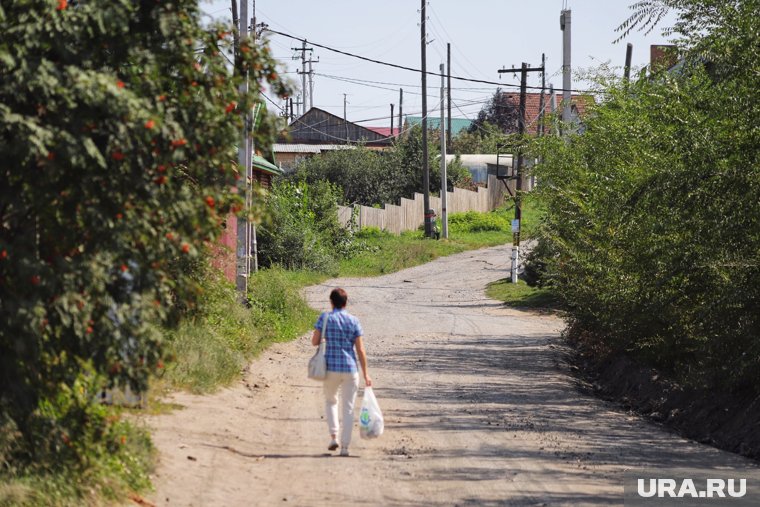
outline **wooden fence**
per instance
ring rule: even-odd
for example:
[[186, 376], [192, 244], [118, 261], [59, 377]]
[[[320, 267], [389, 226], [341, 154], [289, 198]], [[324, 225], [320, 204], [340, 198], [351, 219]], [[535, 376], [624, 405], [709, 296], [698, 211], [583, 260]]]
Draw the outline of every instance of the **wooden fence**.
[[[402, 198], [400, 205], [385, 204], [383, 208], [374, 208], [361, 205], [355, 206], [358, 210], [357, 224], [360, 228], [367, 227], [375, 227], [395, 234], [399, 234], [404, 231], [416, 230], [424, 224], [423, 194], [415, 193], [413, 199]], [[504, 204], [506, 191], [504, 184], [493, 175], [488, 175], [487, 187], [480, 187], [475, 191], [455, 188], [453, 192], [447, 192], [447, 210], [449, 214], [468, 211], [488, 212]], [[354, 207], [349, 207], [339, 206], [339, 219], [343, 225], [347, 225], [351, 219]], [[440, 218], [441, 212], [441, 197], [430, 196], [430, 206]], [[510, 189], [514, 190], [514, 182], [510, 180]]]

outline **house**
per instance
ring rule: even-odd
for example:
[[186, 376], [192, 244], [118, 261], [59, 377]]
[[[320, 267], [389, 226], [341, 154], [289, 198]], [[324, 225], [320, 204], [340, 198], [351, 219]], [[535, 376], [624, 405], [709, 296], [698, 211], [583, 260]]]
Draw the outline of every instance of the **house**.
[[391, 145], [391, 139], [370, 129], [344, 119], [318, 108], [312, 108], [290, 124], [288, 128], [288, 135], [279, 140], [280, 143], [295, 144], [338, 144], [348, 145], [361, 143], [371, 149], [381, 149]]
[[390, 127], [376, 127], [368, 126], [366, 128], [375, 132], [386, 138], [391, 138], [396, 137], [401, 133], [401, 129], [397, 127], [393, 127], [392, 132]]
[[[541, 92], [537, 93], [526, 93], [526, 100], [525, 119], [526, 133], [532, 135], [538, 135], [541, 127], [540, 119], [541, 109]], [[586, 115], [591, 105], [595, 103], [594, 96], [575, 94], [571, 96], [571, 122], [578, 122]], [[519, 114], [520, 94], [517, 90], [516, 91], [502, 92], [506, 104], [512, 105]], [[543, 109], [546, 118], [551, 114], [551, 94], [547, 92], [544, 94]], [[556, 97], [556, 107], [561, 111], [562, 94], [557, 92]], [[548, 125], [544, 125], [544, 132], [549, 133], [549, 129]], [[517, 131], [516, 123], [513, 131]], [[517, 122], [517, 116], [515, 116], [515, 122]]]

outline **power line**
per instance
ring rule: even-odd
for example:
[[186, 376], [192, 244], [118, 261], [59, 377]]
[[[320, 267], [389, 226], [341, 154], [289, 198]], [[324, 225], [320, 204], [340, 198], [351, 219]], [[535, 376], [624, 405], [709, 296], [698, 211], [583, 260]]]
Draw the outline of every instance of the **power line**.
[[[406, 66], [374, 59], [348, 52], [336, 49], [325, 45], [313, 42], [308, 42], [308, 44], [333, 52], [373, 63], [403, 70], [419, 73], [422, 73], [422, 70]], [[486, 84], [505, 87], [506, 86], [520, 88], [519, 84], [497, 82], [451, 75], [451, 79], [470, 82]], [[292, 39], [306, 43], [306, 39], [297, 37], [286, 33], [274, 30], [270, 28], [265, 28], [266, 31]], [[599, 93], [599, 91], [555, 88], [555, 91], [562, 92], [567, 91], [580, 94], [590, 94]], [[425, 74], [440, 77], [441, 73], [426, 71]], [[541, 87], [535, 86], [527, 86], [528, 89], [541, 89]]]

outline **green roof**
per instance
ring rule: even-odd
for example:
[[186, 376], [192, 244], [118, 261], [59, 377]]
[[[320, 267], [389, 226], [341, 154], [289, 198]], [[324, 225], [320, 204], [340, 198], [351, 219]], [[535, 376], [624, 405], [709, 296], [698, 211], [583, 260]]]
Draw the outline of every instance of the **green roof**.
[[[451, 118], [452, 136], [455, 136], [463, 130], [468, 129], [472, 123], [472, 120], [461, 118]], [[434, 117], [428, 116], [427, 122], [430, 129], [439, 129], [440, 125], [440, 117]], [[420, 125], [422, 121], [422, 116], [406, 116], [406, 121], [412, 126]], [[449, 120], [445, 120], [446, 123]]]
[[254, 155], [252, 161], [252, 166], [258, 169], [272, 174], [281, 175], [283, 174], [283, 171], [278, 167], [268, 161], [264, 158], [258, 155]]

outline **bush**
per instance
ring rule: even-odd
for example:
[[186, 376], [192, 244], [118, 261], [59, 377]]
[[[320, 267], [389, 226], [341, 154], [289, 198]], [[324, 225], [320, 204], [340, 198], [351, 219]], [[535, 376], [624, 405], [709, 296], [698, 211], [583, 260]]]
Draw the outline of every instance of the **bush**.
[[269, 216], [268, 220], [258, 228], [259, 249], [261, 264], [266, 267], [277, 265], [290, 269], [309, 269], [322, 272], [336, 272], [338, 258], [352, 254], [352, 230], [343, 227], [338, 221], [337, 204], [340, 198], [340, 188], [326, 181], [318, 181], [310, 185], [304, 182], [296, 183], [282, 180], [275, 183], [267, 198], [266, 209]]
[[[760, 139], [757, 128], [758, 102], [755, 95], [759, 76], [747, 70], [759, 66], [758, 53], [750, 48], [758, 45], [758, 33], [749, 13], [758, 3], [747, 1], [733, 5], [716, 3], [715, 11], [702, 21], [708, 26], [721, 26], [720, 30], [698, 30], [689, 35], [698, 47], [706, 42], [722, 49], [706, 67], [701, 53], [688, 55], [680, 73], [632, 83], [605, 82], [607, 101], [585, 118], [586, 133], [563, 139], [548, 137], [542, 141], [543, 166], [538, 169], [549, 213], [544, 230], [551, 244], [544, 260], [553, 284], [571, 312], [571, 323], [577, 335], [584, 334], [597, 348], [620, 354], [627, 353], [696, 385], [758, 391], [760, 384], [760, 243]], [[701, 20], [701, 3], [696, 2], [686, 11], [691, 23]], [[723, 58], [735, 58], [747, 64], [732, 65]]]
[[458, 232], [460, 233], [473, 232], [496, 231], [511, 232], [511, 220], [502, 212], [483, 213], [472, 211], [462, 213], [454, 213], [449, 216], [449, 225], [451, 232]]

